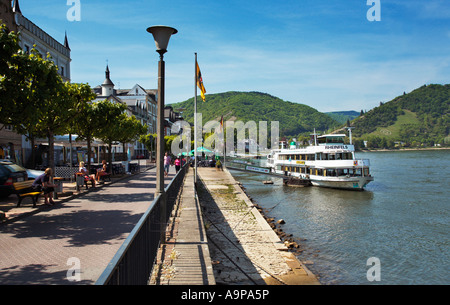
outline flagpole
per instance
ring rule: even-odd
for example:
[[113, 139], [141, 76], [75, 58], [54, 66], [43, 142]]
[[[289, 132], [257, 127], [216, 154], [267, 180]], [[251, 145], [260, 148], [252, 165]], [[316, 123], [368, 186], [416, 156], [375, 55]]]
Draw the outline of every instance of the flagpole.
[[223, 165], [221, 166], [225, 167], [226, 163], [226, 144], [225, 131], [225, 127], [224, 127], [225, 125], [223, 117], [223, 114], [222, 116], [221, 121], [222, 126], [223, 140]]
[[195, 74], [194, 72], [195, 77], [195, 81], [194, 85], [195, 89], [194, 100], [194, 165], [195, 163], [194, 170], [194, 183], [196, 187], [197, 185], [197, 53], [195, 53], [195, 67], [194, 65]]

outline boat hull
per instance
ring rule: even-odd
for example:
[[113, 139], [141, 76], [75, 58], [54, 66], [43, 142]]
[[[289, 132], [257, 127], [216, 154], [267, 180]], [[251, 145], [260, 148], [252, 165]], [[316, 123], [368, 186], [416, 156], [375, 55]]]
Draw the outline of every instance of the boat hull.
[[313, 186], [340, 189], [353, 190], [364, 190], [364, 187], [371, 181], [373, 181], [373, 177], [355, 177], [349, 178], [323, 179], [318, 179], [311, 177], [310, 181]]

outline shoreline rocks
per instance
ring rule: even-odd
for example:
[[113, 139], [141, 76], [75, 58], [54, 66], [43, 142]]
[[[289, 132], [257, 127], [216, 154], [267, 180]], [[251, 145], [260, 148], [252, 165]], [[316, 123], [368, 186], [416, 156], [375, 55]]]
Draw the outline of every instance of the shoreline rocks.
[[244, 186], [238, 181], [238, 185], [251, 201], [256, 209], [260, 212], [263, 217], [272, 229], [277, 235], [280, 239], [290, 251], [297, 255], [304, 251], [301, 247], [298, 241], [294, 239], [292, 234], [288, 234], [284, 232], [280, 225], [282, 225], [286, 223], [284, 219], [280, 219], [276, 221], [274, 217], [268, 217], [266, 214], [266, 210], [253, 201], [255, 200], [247, 194]]

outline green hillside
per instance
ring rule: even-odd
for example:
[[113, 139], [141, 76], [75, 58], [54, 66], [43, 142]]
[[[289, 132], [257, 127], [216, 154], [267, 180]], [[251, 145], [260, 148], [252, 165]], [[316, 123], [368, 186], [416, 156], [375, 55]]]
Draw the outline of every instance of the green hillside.
[[336, 112], [324, 112], [331, 117], [335, 120], [342, 124], [345, 124], [347, 121], [348, 120], [350, 121], [356, 118], [360, 115], [360, 113], [355, 111], [338, 111]]
[[[199, 98], [197, 100], [197, 111], [203, 115], [203, 123], [212, 120], [219, 120], [223, 114], [224, 121], [230, 120], [247, 122], [248, 121], [267, 121], [270, 129], [270, 121], [280, 121], [280, 136], [296, 136], [302, 133], [310, 133], [315, 127], [317, 131], [323, 132], [340, 124], [335, 120], [311, 107], [301, 104], [284, 101], [268, 94], [257, 92], [227, 92], [222, 93], [206, 95], [206, 103]], [[193, 123], [194, 103], [194, 98], [189, 99], [189, 100], [171, 105], [174, 109], [183, 108], [183, 116], [186, 121]]]
[[442, 145], [448, 144], [448, 140], [450, 121], [450, 85], [425, 85], [407, 94], [406, 93], [365, 113], [351, 122], [351, 125], [355, 127], [354, 131], [354, 135], [362, 140], [368, 140], [371, 147], [388, 148], [394, 147], [394, 142], [404, 142], [404, 146], [410, 147]]

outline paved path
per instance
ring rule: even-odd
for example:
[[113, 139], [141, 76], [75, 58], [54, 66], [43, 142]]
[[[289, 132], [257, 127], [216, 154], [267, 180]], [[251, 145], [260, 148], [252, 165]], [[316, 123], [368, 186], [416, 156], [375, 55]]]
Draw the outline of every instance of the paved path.
[[157, 265], [158, 273], [150, 284], [167, 285], [215, 285], [215, 281], [209, 251], [208, 242], [204, 225], [200, 204], [195, 193], [193, 169], [190, 169], [186, 175], [180, 202], [174, 209], [171, 220], [168, 226], [167, 241], [160, 251], [158, 260], [161, 265]]
[[314, 275], [302, 265], [286, 247], [251, 202], [228, 171], [218, 171], [214, 168], [199, 168], [198, 201], [195, 196], [193, 188], [193, 169], [189, 172], [186, 178], [180, 204], [174, 208], [171, 221], [168, 226], [167, 243], [160, 250], [158, 257], [158, 268], [151, 284], [164, 285], [193, 284], [202, 285], [267, 285], [319, 285], [318, 281]]
[[[94, 190], [73, 199], [42, 210], [38, 213], [9, 224], [0, 225], [0, 284], [94, 284], [142, 215], [150, 205], [154, 197], [156, 179], [154, 169]], [[69, 282], [67, 276], [68, 270], [77, 266], [74, 262], [79, 262], [81, 281], [75, 282]], [[173, 172], [166, 180], [166, 186], [174, 176]]]

